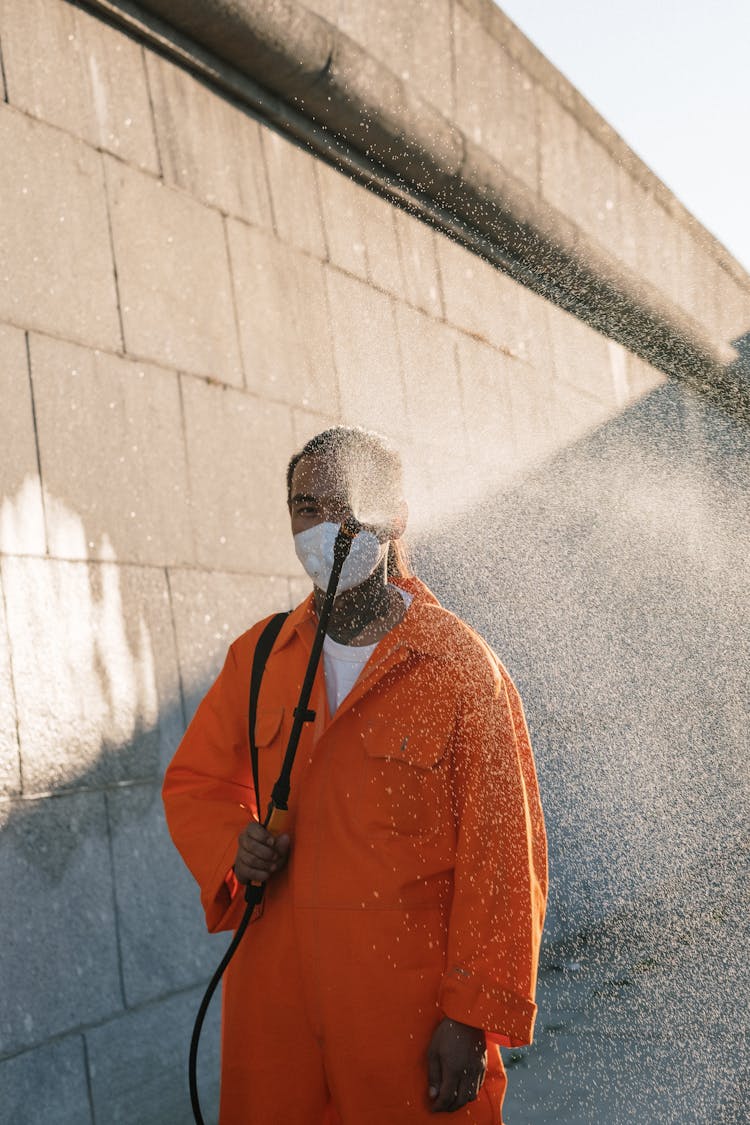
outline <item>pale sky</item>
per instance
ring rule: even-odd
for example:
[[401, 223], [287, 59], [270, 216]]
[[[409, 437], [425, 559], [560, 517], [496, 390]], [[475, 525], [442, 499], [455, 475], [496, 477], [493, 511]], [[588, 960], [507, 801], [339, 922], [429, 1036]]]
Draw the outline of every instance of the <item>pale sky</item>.
[[708, 230], [750, 271], [750, 0], [498, 0], [499, 6], [602, 115]]

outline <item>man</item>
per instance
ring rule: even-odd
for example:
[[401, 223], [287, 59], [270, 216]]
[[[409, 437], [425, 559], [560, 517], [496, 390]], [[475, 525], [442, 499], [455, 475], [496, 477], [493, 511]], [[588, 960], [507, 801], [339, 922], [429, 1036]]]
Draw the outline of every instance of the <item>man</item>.
[[[288, 503], [297, 554], [314, 583], [313, 593], [286, 619], [266, 666], [260, 692], [255, 733], [259, 752], [260, 817], [256, 805], [248, 750], [247, 701], [253, 652], [265, 621], [253, 627], [231, 646], [223, 670], [199, 708], [165, 777], [164, 797], [171, 834], [200, 885], [209, 930], [236, 928], [244, 910], [243, 884], [264, 882], [265, 901], [227, 970], [223, 991], [221, 1125], [412, 1125], [437, 1112], [454, 1112], [456, 1122], [499, 1123], [506, 1082], [498, 1047], [530, 1043], [536, 1008], [533, 999], [546, 892], [546, 842], [533, 762], [520, 700], [507, 674], [481, 639], [440, 605], [420, 581], [409, 575], [400, 542], [406, 521], [399, 460], [382, 439], [366, 431], [339, 427], [314, 437], [289, 463]], [[352, 514], [363, 527], [343, 568], [311, 703], [316, 719], [304, 729], [292, 776], [288, 831], [275, 840], [259, 823], [282, 761], [332, 562], [332, 545], [339, 523]]]

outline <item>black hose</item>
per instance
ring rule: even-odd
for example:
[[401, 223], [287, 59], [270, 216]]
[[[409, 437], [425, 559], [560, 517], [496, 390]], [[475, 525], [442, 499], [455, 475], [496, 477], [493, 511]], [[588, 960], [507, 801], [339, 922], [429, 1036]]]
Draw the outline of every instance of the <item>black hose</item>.
[[[248, 903], [242, 919], [229, 946], [208, 985], [197, 1014], [192, 1034], [189, 1055], [189, 1085], [192, 1110], [196, 1125], [205, 1125], [200, 1106], [197, 1085], [197, 1057], [199, 1041], [204, 1020], [213, 995], [249, 924], [256, 902]], [[261, 897], [259, 893], [258, 903]], [[258, 890], [263, 891], [261, 886]]]

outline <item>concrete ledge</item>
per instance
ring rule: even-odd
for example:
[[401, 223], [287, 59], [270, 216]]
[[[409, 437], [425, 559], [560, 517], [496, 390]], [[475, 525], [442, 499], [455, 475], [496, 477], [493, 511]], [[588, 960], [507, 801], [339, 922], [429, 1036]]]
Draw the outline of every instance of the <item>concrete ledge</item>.
[[589, 132], [630, 176], [637, 181], [682, 225], [691, 233], [733, 279], [746, 288], [748, 284], [747, 273], [718, 240], [698, 221], [575, 87], [520, 30], [493, 0], [455, 0], [459, 5], [537, 82]]
[[319, 155], [468, 246], [519, 281], [574, 314], [668, 374], [684, 377], [705, 389], [718, 388], [723, 397], [747, 399], [741, 384], [725, 375], [734, 355], [727, 342], [710, 337], [687, 313], [637, 273], [604, 252], [560, 211], [548, 205], [471, 141], [429, 103], [341, 31], [294, 0], [143, 0], [138, 6], [129, 0], [86, 0], [92, 6], [242, 100], [276, 126], [285, 130]]

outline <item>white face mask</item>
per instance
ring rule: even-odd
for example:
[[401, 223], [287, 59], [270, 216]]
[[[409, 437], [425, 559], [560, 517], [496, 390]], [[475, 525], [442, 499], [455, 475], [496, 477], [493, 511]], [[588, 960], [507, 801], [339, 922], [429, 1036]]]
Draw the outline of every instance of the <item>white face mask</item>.
[[[316, 586], [326, 591], [334, 562], [334, 545], [340, 525], [330, 522], [322, 522], [293, 536], [295, 551], [303, 567]], [[343, 565], [337, 589], [337, 595], [361, 584], [373, 573], [388, 551], [388, 541], [380, 543], [375, 535], [367, 530], [362, 530], [354, 537], [350, 551]]]

